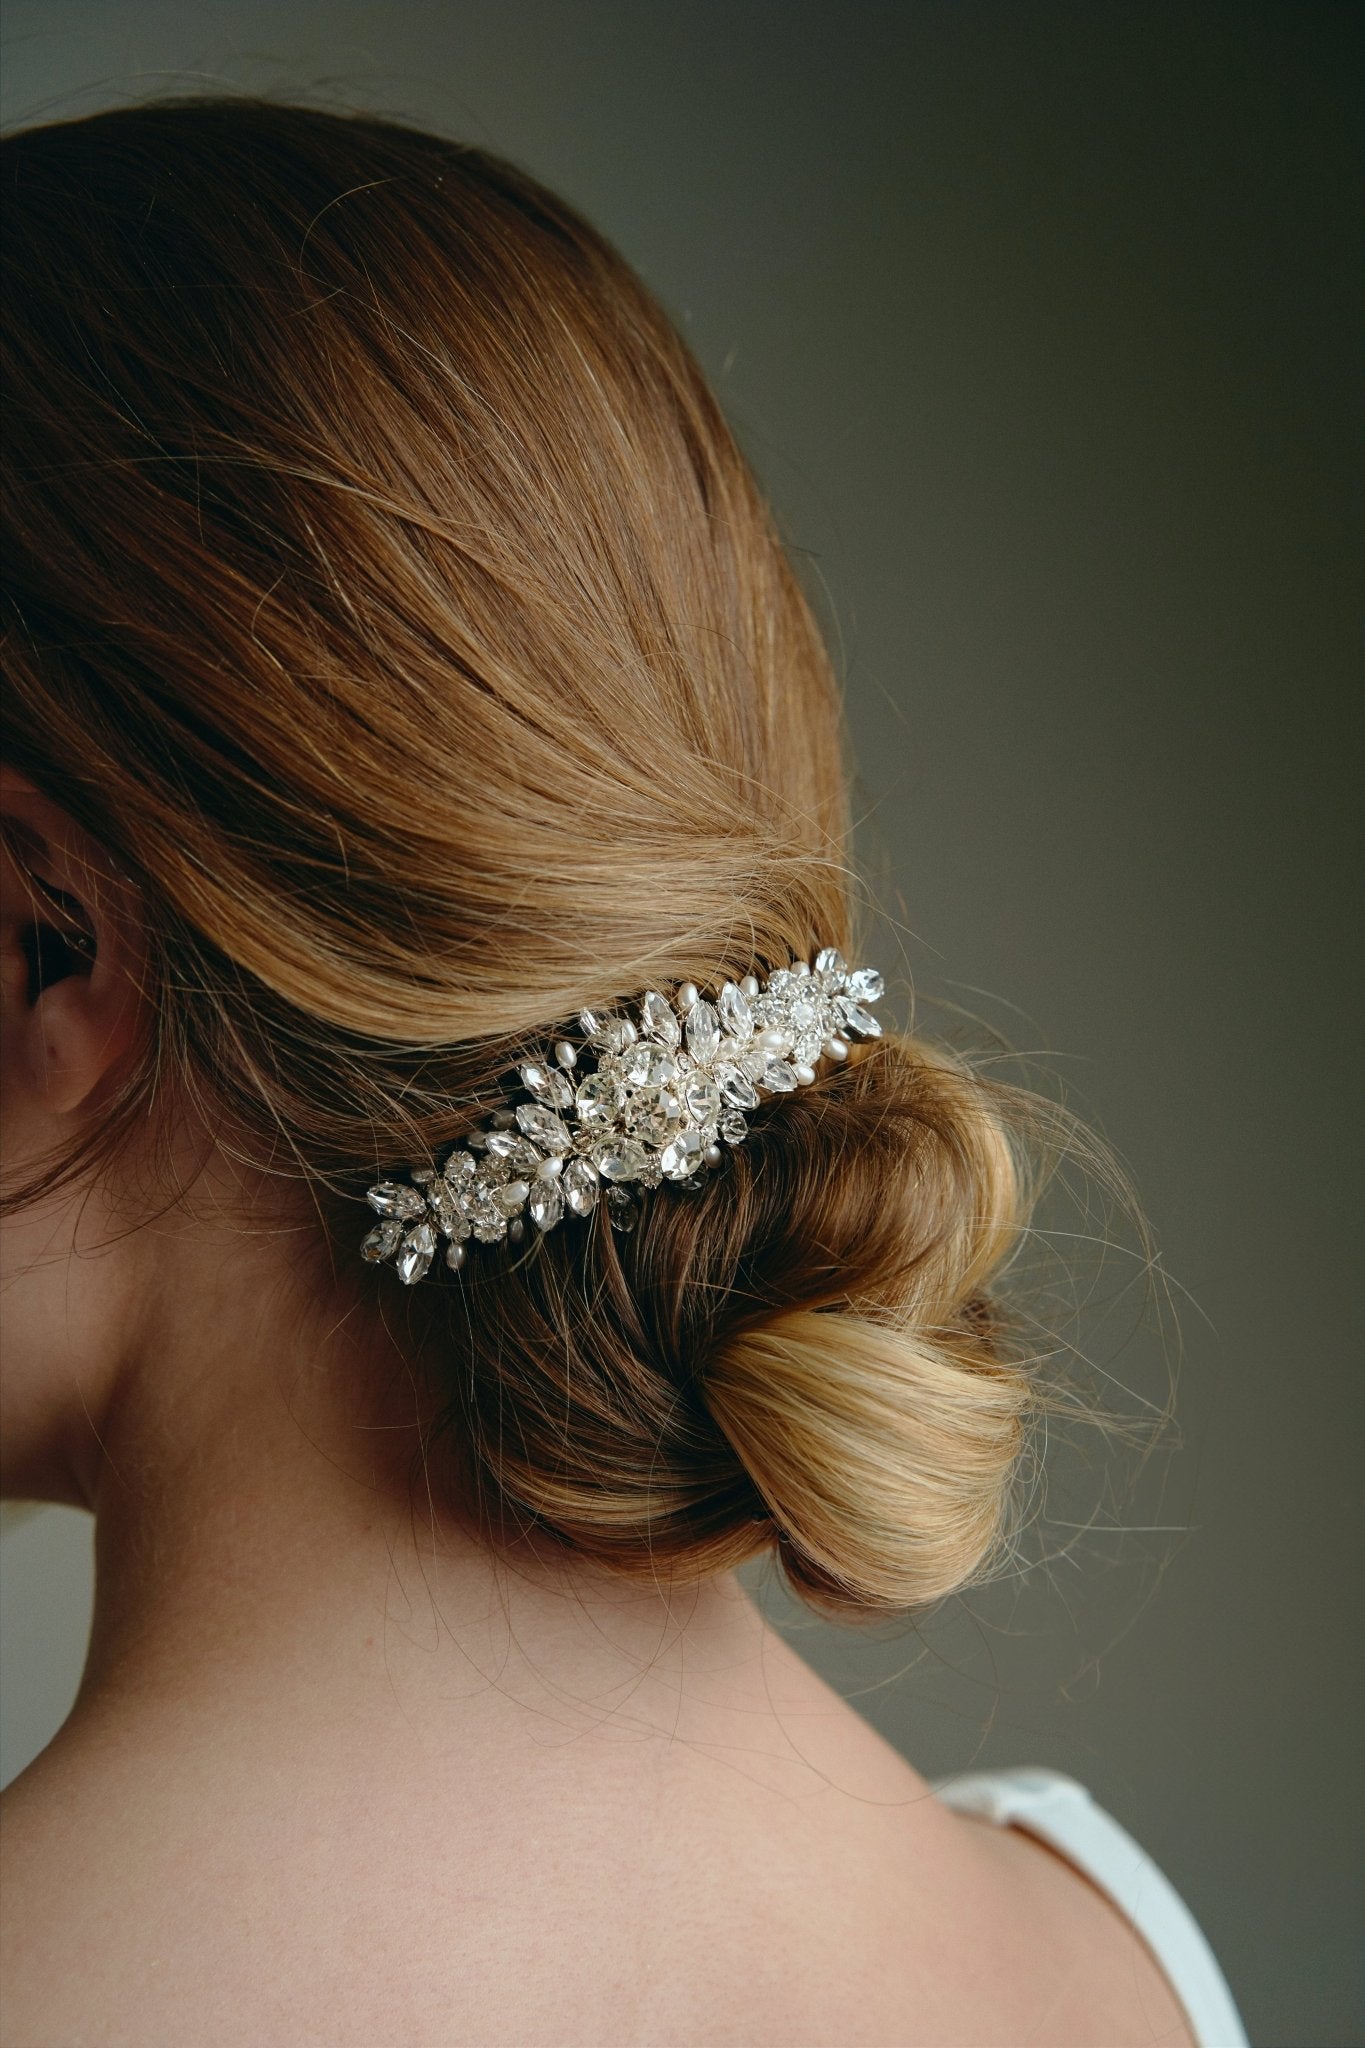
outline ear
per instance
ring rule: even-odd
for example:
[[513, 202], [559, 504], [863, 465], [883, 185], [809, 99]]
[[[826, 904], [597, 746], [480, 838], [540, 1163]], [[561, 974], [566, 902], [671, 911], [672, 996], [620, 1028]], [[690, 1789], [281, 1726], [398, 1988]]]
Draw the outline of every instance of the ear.
[[29, 1114], [44, 1119], [91, 1111], [133, 1048], [145, 1019], [141, 982], [146, 948], [136, 891], [67, 812], [14, 769], [0, 763], [0, 995], [3, 999], [3, 1079], [6, 1092], [15, 1091]]

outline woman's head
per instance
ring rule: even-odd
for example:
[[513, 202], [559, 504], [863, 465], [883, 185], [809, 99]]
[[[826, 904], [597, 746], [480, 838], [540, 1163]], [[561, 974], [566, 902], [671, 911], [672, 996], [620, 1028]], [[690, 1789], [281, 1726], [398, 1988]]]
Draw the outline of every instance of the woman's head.
[[[384, 1314], [391, 1273], [352, 1274], [364, 1186], [386, 1169], [429, 1161], [481, 1117], [511, 1063], [578, 1010], [686, 979], [713, 986], [831, 944], [859, 951], [840, 701], [823, 645], [750, 474], [686, 347], [623, 261], [563, 203], [485, 154], [380, 123], [249, 103], [195, 103], [121, 112], [8, 139], [7, 759], [134, 895], [141, 1025], [72, 1143], [15, 1175], [16, 1217], [64, 1186], [107, 1185], [155, 1131], [168, 1160], [191, 1124], [223, 1155], [307, 1189], [347, 1277]], [[629, 1239], [594, 1221], [416, 1290], [401, 1305], [445, 1428], [428, 1463], [493, 1534], [535, 1526], [620, 1569], [699, 1575], [777, 1543], [793, 1580], [828, 1603], [899, 1608], [945, 1593], [977, 1570], [998, 1540], [1034, 1391], [985, 1293], [1024, 1216], [1013, 1098], [913, 1040], [889, 1037], [764, 1111], [700, 1195], [656, 1190]]]

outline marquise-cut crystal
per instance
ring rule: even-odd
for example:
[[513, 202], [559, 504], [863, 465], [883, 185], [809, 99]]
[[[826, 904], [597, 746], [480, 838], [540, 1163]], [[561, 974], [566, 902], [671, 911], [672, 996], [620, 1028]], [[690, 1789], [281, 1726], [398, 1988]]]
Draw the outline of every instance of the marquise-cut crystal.
[[694, 1172], [701, 1164], [703, 1145], [701, 1134], [693, 1128], [685, 1128], [677, 1134], [663, 1150], [660, 1161], [663, 1173], [670, 1178], [682, 1178]]
[[688, 1114], [697, 1124], [706, 1124], [719, 1114], [721, 1106], [721, 1092], [715, 1081], [708, 1075], [700, 1073], [689, 1080], [684, 1093], [684, 1100]]
[[409, 1231], [402, 1241], [396, 1264], [400, 1277], [405, 1284], [414, 1284], [424, 1276], [430, 1265], [436, 1249], [436, 1234], [431, 1222], [421, 1222]]
[[607, 1193], [608, 1212], [611, 1225], [616, 1230], [624, 1234], [632, 1232], [637, 1227], [639, 1211], [637, 1202], [629, 1190], [619, 1187], [610, 1187]]
[[573, 1103], [573, 1088], [566, 1076], [556, 1068], [536, 1062], [528, 1062], [520, 1067], [519, 1071], [522, 1082], [530, 1094], [540, 1101], [555, 1109], [568, 1109]]
[[749, 1038], [753, 1029], [753, 1018], [748, 1001], [743, 992], [735, 983], [727, 981], [722, 988], [718, 1006], [720, 1023], [727, 1034], [739, 1038]]
[[760, 1085], [774, 1093], [792, 1092], [798, 1085], [797, 1078], [790, 1065], [776, 1058], [769, 1058], [760, 1077]]
[[[749, 1077], [740, 1067], [723, 1065], [717, 1067], [715, 1077], [722, 1097], [726, 1104], [740, 1110], [758, 1108], [760, 1099]], [[766, 1064], [766, 1056], [761, 1062], [760, 1071]]]
[[594, 1046], [613, 1053], [621, 1052], [629, 1045], [635, 1042], [637, 1036], [636, 1027], [630, 1019], [618, 1014], [603, 1014], [584, 1012], [582, 1017], [595, 1016], [594, 1028], [589, 1032], [589, 1041]]
[[490, 1134], [487, 1149], [491, 1156], [505, 1160], [510, 1168], [519, 1173], [534, 1173], [542, 1163], [542, 1154], [524, 1137], [515, 1132], [500, 1131]]
[[830, 947], [822, 949], [817, 954], [814, 964], [815, 973], [841, 973], [846, 971], [846, 961], [838, 949]]
[[578, 1119], [582, 1124], [604, 1126], [612, 1120], [622, 1100], [622, 1089], [614, 1077], [599, 1070], [583, 1081], [578, 1088], [575, 1100]]
[[380, 1223], [366, 1235], [361, 1244], [361, 1255], [367, 1262], [375, 1263], [388, 1259], [396, 1249], [403, 1236], [403, 1223], [396, 1219], [389, 1219]]
[[560, 1181], [553, 1179], [537, 1179], [529, 1193], [528, 1207], [531, 1218], [542, 1232], [547, 1231], [559, 1223], [563, 1213], [564, 1204]]
[[677, 1016], [671, 1004], [659, 992], [651, 991], [644, 996], [641, 1009], [641, 1029], [648, 1036], [656, 1039], [667, 1045], [676, 1046], [680, 1040], [680, 1028]]
[[411, 1220], [424, 1214], [426, 1205], [422, 1192], [406, 1183], [382, 1182], [368, 1190], [367, 1197], [371, 1206], [381, 1217]]
[[704, 999], [699, 999], [688, 1013], [685, 1026], [687, 1047], [697, 1061], [704, 1063], [713, 1058], [718, 1048], [720, 1036], [719, 1021], [715, 1005]]
[[557, 1154], [567, 1152], [571, 1142], [569, 1131], [558, 1115], [541, 1104], [524, 1102], [517, 1106], [516, 1115], [521, 1131], [545, 1152]]
[[742, 1142], [748, 1134], [748, 1124], [743, 1114], [738, 1109], [727, 1109], [721, 1113], [718, 1125], [719, 1136], [731, 1145]]
[[860, 1004], [846, 997], [837, 997], [836, 1008], [844, 1026], [856, 1032], [861, 1036], [871, 1038], [879, 1037], [882, 1033], [881, 1022]]
[[565, 1198], [573, 1211], [581, 1216], [590, 1213], [598, 1198], [599, 1183], [596, 1169], [590, 1160], [579, 1157], [570, 1160], [564, 1169], [561, 1182]]

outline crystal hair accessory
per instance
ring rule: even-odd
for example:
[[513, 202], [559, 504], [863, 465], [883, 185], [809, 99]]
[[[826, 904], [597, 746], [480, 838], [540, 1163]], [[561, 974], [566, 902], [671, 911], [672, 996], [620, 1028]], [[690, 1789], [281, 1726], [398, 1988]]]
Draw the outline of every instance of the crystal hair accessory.
[[745, 1112], [815, 1081], [818, 1060], [846, 1058], [851, 1038], [878, 1038], [882, 1027], [866, 1006], [883, 995], [883, 978], [874, 967], [850, 969], [836, 948], [823, 948], [813, 960], [723, 984], [714, 1003], [687, 982], [671, 998], [649, 990], [634, 1013], [581, 1011], [581, 1044], [559, 1039], [548, 1057], [527, 1059], [517, 1068], [522, 1093], [458, 1143], [441, 1170], [415, 1169], [407, 1182], [386, 1179], [367, 1191], [380, 1220], [361, 1243], [361, 1256], [371, 1264], [392, 1260], [401, 1280], [410, 1285], [426, 1276], [444, 1236], [446, 1265], [459, 1271], [469, 1243], [521, 1242], [528, 1219], [544, 1234], [571, 1214], [585, 1218], [604, 1197], [612, 1227], [629, 1232], [638, 1220], [638, 1191], [668, 1181], [692, 1190], [749, 1131]]

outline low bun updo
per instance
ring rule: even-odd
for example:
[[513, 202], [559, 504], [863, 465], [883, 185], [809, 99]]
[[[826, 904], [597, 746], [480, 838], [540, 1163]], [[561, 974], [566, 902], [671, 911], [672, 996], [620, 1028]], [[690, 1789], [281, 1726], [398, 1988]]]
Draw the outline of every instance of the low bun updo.
[[508, 1068], [557, 1021], [652, 988], [765, 973], [824, 944], [876, 959], [851, 851], [850, 775], [839, 693], [821, 637], [751, 474], [695, 362], [659, 306], [614, 250], [559, 199], [487, 154], [380, 121], [240, 100], [135, 107], [10, 136], [1, 147], [7, 197], [6, 755], [104, 844], [145, 906], [152, 1029], [94, 1128], [9, 1198], [19, 1204], [114, 1160], [170, 1100], [202, 1115], [217, 1144], [311, 1191], [337, 1286], [409, 1328], [436, 1414], [425, 1470], [497, 1537], [532, 1528], [619, 1572], [698, 1577], [775, 1546], [794, 1585], [829, 1609], [887, 1611], [935, 1600], [983, 1569], [1004, 1536], [1038, 1386], [991, 1288], [1028, 1218], [1026, 1101], [916, 1038], [888, 1035], [753, 1116], [751, 1133], [697, 1191], [656, 1189], [628, 1237], [595, 1216], [406, 1292], [355, 1258], [365, 1186], [399, 1162], [428, 1165], [479, 1120]]
[[1031, 1378], [1011, 1357], [986, 1283], [1016, 1238], [1022, 1196], [998, 1106], [984, 1084], [911, 1039], [884, 1038], [753, 1116], [750, 1135], [693, 1194], [665, 1186], [644, 1199], [638, 1229], [619, 1236], [599, 1209], [588, 1226], [561, 1228], [517, 1255], [472, 1256], [459, 1280], [467, 1366], [450, 1420], [474, 1482], [491, 1482], [500, 1511], [558, 1532], [578, 1550], [612, 1564], [691, 1576], [733, 1566], [777, 1542], [789, 1580], [820, 1605], [901, 1611], [961, 1587], [993, 1553], [1005, 1521], [1031, 1403]]

